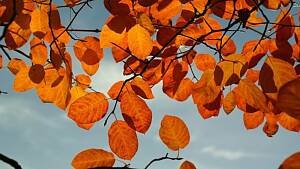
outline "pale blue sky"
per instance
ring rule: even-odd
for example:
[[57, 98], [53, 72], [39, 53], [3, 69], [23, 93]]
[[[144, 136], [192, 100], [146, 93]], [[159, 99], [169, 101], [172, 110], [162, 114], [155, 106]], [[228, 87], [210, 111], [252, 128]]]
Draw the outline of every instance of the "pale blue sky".
[[[181, 151], [181, 156], [193, 162], [201, 169], [273, 169], [278, 167], [285, 157], [293, 153], [300, 150], [300, 146], [299, 142], [300, 138], [299, 133], [290, 132], [280, 127], [278, 133], [272, 138], [266, 137], [262, 130], [262, 126], [254, 130], [246, 130], [243, 125], [242, 114], [240, 111], [235, 111], [228, 116], [221, 110], [219, 117], [206, 120], [201, 118], [191, 98], [185, 102], [177, 102], [170, 99], [162, 93], [161, 83], [153, 88], [155, 99], [147, 101], [153, 112], [153, 118], [150, 130], [144, 135], [138, 133], [139, 141], [139, 148], [137, 153], [131, 162], [131, 167], [143, 168], [151, 159], [163, 156], [168, 152], [171, 156], [176, 156], [176, 152], [170, 152], [164, 144], [159, 140], [158, 133], [160, 122], [162, 118], [165, 114], [173, 114], [181, 117], [188, 126], [191, 134], [191, 141], [187, 148]], [[15, 159], [26, 169], [67, 169], [71, 168], [70, 163], [75, 154], [85, 149], [92, 148], [102, 148], [109, 151], [107, 135], [107, 130], [109, 126], [103, 127], [103, 121], [98, 122], [89, 132], [78, 128], [74, 122], [66, 117], [66, 113], [49, 104], [42, 104], [36, 95], [34, 90], [26, 93], [14, 93], [11, 89], [13, 77], [6, 69], [0, 69], [0, 89], [9, 92], [9, 95], [0, 95], [0, 152], [10, 157]], [[99, 71], [93, 78], [93, 88], [104, 93], [106, 93], [110, 86], [115, 82], [122, 79], [122, 63], [116, 64], [112, 59], [110, 51], [106, 50], [104, 59], [101, 63]], [[74, 24], [73, 28], [100, 28], [108, 15], [102, 5], [102, 1], [91, 2], [93, 9], [86, 8]], [[164, 161], [153, 164], [151, 169], [167, 169], [178, 168], [181, 162], [177, 161]], [[69, 18], [69, 11], [65, 10], [61, 12], [62, 20]], [[0, 169], [11, 169], [8, 166], [0, 162]], [[76, 71], [81, 71], [77, 63]], [[242, 38], [249, 38], [249, 34]], [[99, 34], [90, 34], [97, 36]], [[198, 50], [204, 50], [199, 47]], [[121, 117], [119, 113], [117, 117]]]

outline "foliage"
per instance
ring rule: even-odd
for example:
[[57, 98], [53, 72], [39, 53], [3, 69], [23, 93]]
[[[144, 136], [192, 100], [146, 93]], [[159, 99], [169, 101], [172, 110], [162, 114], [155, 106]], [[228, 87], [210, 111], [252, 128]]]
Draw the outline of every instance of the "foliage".
[[[0, 5], [0, 17], [3, 30], [0, 47], [3, 53], [0, 57], [0, 68], [8, 68], [15, 77], [13, 88], [16, 92], [34, 90], [43, 103], [51, 103], [68, 113], [68, 117], [74, 121], [79, 127], [88, 130], [98, 121], [104, 121], [104, 125], [110, 125], [108, 131], [109, 143], [112, 153], [101, 149], [91, 149], [85, 150], [76, 155], [71, 163], [73, 167], [79, 169], [103, 167], [113, 167], [116, 156], [127, 161], [133, 158], [139, 146], [137, 133], [145, 134], [152, 125], [152, 112], [146, 101], [155, 97], [151, 89], [159, 83], [163, 84], [162, 91], [170, 98], [179, 101], [184, 101], [191, 97], [201, 116], [207, 119], [218, 115], [222, 106], [226, 113], [230, 114], [236, 107], [244, 113], [243, 119], [246, 129], [254, 129], [264, 123], [263, 131], [270, 137], [274, 135], [280, 126], [294, 132], [300, 132], [300, 101], [299, 97], [300, 73], [300, 41], [300, 28], [299, 23], [300, 13], [293, 13], [294, 2], [290, 0], [128, 0], [103, 0], [104, 5], [110, 15], [101, 29], [71, 29], [71, 25], [83, 9], [90, 7], [94, 0], [65, 0], [65, 5], [57, 5], [51, 0], [1, 0]], [[98, 70], [104, 55], [104, 48], [110, 48], [115, 62], [124, 65], [123, 75], [128, 78], [112, 85], [107, 95], [93, 89], [91, 78]], [[180, 117], [165, 115], [161, 122], [159, 133], [161, 140], [171, 150], [178, 152], [189, 144], [190, 135], [188, 127]], [[299, 165], [299, 153], [283, 162], [281, 169], [292, 169], [292, 165]], [[70, 8], [73, 13], [73, 17], [68, 24], [61, 21], [60, 11], [65, 8]], [[74, 60], [78, 60], [85, 74], [74, 74], [73, 69]], [[182, 160], [179, 156], [172, 158], [167, 155], [153, 160], [145, 167], [147, 168], [154, 162], [166, 159], [173, 160]], [[251, 40], [234, 39], [249, 32], [256, 34]], [[185, 160], [179, 168], [190, 169], [197, 168], [190, 162]], [[96, 35], [77, 38], [76, 32], [92, 32]], [[12, 51], [20, 54], [24, 58], [11, 58]], [[29, 41], [30, 51], [25, 52], [21, 49]], [[117, 118], [118, 114], [115, 110], [119, 105], [123, 119]], [[277, 14], [276, 18], [268, 16], [270, 11]], [[113, 124], [108, 124], [111, 117], [115, 117]], [[107, 112], [110, 103], [113, 111]], [[72, 45], [73, 55], [67, 45]]]

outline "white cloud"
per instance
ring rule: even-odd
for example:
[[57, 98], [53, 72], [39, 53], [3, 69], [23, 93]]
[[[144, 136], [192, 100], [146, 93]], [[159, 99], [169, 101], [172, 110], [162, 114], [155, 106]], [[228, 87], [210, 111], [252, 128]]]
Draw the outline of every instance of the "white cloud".
[[202, 149], [201, 152], [204, 153], [211, 155], [213, 157], [218, 158], [222, 158], [228, 160], [238, 160], [242, 158], [249, 157], [257, 157], [257, 154], [250, 153], [238, 150], [232, 150], [216, 148], [215, 146], [207, 146]]

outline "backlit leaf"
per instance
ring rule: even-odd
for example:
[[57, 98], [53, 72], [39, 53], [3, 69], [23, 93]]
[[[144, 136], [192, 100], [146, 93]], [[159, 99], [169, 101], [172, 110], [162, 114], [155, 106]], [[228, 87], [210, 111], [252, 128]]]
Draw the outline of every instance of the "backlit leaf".
[[181, 164], [179, 169], [196, 169], [196, 167], [192, 162], [185, 160], [187, 161], [185, 161]]
[[300, 168], [300, 152], [297, 152], [291, 155], [286, 159], [283, 162], [278, 169], [296, 169]]
[[94, 149], [89, 149], [82, 151], [76, 155], [73, 159], [71, 163], [74, 168], [77, 169], [83, 169], [99, 167], [111, 167], [114, 165], [115, 161], [114, 155], [113, 154], [102, 149], [96, 149], [92, 148]]
[[69, 109], [68, 116], [72, 119], [78, 123], [84, 123], [82, 124], [88, 123], [92, 123], [98, 121], [102, 118], [103, 118], [106, 113], [108, 109], [108, 102], [105, 96], [101, 93], [92, 92], [84, 96], [79, 98], [71, 104]]
[[108, 131], [108, 133], [109, 145], [112, 151], [113, 152], [120, 158], [126, 160], [131, 160], [137, 151], [138, 147], [138, 141], [136, 133], [126, 122], [120, 120], [116, 120], [110, 127]]
[[296, 118], [296, 119], [300, 120], [300, 99], [299, 95], [300, 89], [299, 87], [300, 83], [300, 79], [299, 77], [295, 79], [289, 82], [288, 82], [279, 89], [279, 91], [277, 99], [277, 103], [276, 108], [277, 106], [280, 110], [285, 112], [292, 117]]
[[122, 114], [125, 120], [128, 124], [131, 127], [135, 130], [142, 133], [146, 133], [149, 128], [151, 124], [152, 118], [152, 112], [144, 100], [137, 96], [136, 94], [132, 93], [124, 93], [124, 94], [121, 98], [121, 102], [120, 106]]
[[170, 149], [174, 151], [185, 148], [189, 143], [190, 139], [190, 136], [189, 131], [185, 123], [178, 117], [177, 116], [165, 115], [161, 122], [161, 125], [159, 130], [159, 134], [161, 139], [166, 146]]
[[132, 54], [136, 56], [138, 58], [142, 60], [146, 59], [147, 56], [150, 55], [153, 46], [152, 45], [152, 41], [150, 35], [150, 33], [144, 28], [138, 24], [135, 25], [135, 26], [131, 28], [128, 32], [128, 46]]
[[43, 38], [47, 32], [49, 28], [49, 24], [48, 15], [44, 10], [39, 10], [41, 9], [36, 8], [31, 14], [30, 28], [32, 33], [37, 37], [39, 38]]
[[258, 127], [259, 125], [263, 123], [264, 119], [264, 114], [262, 112], [258, 111], [257, 112], [249, 113], [244, 112], [243, 117], [244, 125], [246, 128], [247, 129], [254, 129]]

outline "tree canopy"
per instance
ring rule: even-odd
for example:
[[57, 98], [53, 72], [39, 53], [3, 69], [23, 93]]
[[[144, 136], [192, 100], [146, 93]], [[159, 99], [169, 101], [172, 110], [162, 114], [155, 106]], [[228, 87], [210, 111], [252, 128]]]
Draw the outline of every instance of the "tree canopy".
[[[100, 120], [107, 128], [109, 150], [91, 148], [80, 152], [75, 156], [71, 164], [75, 169], [104, 168], [131, 168], [126, 163], [122, 166], [114, 166], [116, 159], [131, 160], [135, 155], [139, 147], [138, 134], [146, 134], [152, 123], [160, 123], [159, 136], [161, 140], [170, 150], [178, 152], [177, 157], [171, 157], [167, 154], [160, 158], [154, 159], [144, 166], [148, 168], [152, 163], [163, 160], [183, 160], [179, 152], [189, 144], [190, 138], [189, 126], [180, 117], [166, 114], [161, 121], [152, 121], [152, 111], [146, 100], [155, 99], [155, 95], [152, 90], [157, 84], [162, 84], [162, 92], [171, 99], [182, 103], [191, 97], [201, 117], [207, 119], [218, 116], [222, 108], [228, 116], [235, 108], [242, 112], [245, 128], [254, 129], [261, 125], [266, 136], [271, 137], [277, 133], [279, 127], [298, 133], [300, 129], [300, 33], [298, 3], [292, 0], [119, 0], [101, 0], [110, 15], [104, 24], [92, 29], [77, 28], [72, 25], [79, 15], [87, 8], [92, 8], [95, 0], [66, 0], [62, 1], [48, 0], [1, 0], [0, 5], [0, 17], [2, 32], [0, 39], [0, 69], [8, 69], [15, 78], [12, 87], [15, 92], [25, 92], [33, 89], [43, 103], [51, 103], [66, 112], [68, 117], [80, 128], [88, 130]], [[123, 74], [127, 79], [115, 82], [108, 91], [98, 91], [93, 88], [92, 78], [101, 68], [103, 57], [111, 57], [119, 64], [124, 65]], [[299, 152], [286, 159], [279, 168], [284, 169], [298, 169], [300, 164]], [[178, 167], [182, 169], [196, 169], [195, 165], [187, 159]], [[61, 19], [60, 14], [66, 9], [71, 11], [69, 22]], [[84, 73], [75, 73], [74, 61], [79, 62]], [[92, 35], [78, 36], [77, 32], [92, 33]], [[0, 89], [0, 94], [8, 94], [4, 89]], [[25, 51], [23, 47], [29, 44], [29, 50]], [[5, 160], [14, 166], [14, 160]], [[20, 57], [13, 57], [16, 53]], [[3, 159], [10, 159], [3, 155]], [[248, 34], [247, 38], [242, 38]]]

